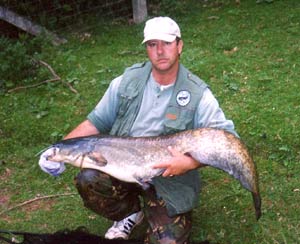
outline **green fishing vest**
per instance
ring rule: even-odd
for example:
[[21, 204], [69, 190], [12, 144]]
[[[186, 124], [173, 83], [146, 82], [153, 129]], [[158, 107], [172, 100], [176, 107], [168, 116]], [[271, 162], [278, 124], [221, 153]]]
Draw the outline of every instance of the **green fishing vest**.
[[[193, 128], [194, 117], [200, 100], [207, 85], [200, 79], [196, 76], [192, 74], [182, 65], [180, 66], [173, 93], [166, 112], [164, 120], [164, 130], [163, 134], [169, 134]], [[116, 119], [110, 132], [111, 135], [124, 136], [128, 136], [131, 128], [139, 111], [143, 96], [143, 92], [152, 70], [152, 66], [150, 62], [136, 64], [126, 69], [119, 87], [118, 93], [119, 99], [119, 108]], [[169, 215], [172, 216], [190, 211], [191, 209], [195, 207], [199, 200], [200, 182], [199, 174], [197, 170], [192, 170], [182, 175], [168, 178], [159, 176], [153, 179], [153, 183], [157, 193], [158, 197], [163, 198], [166, 203]]]

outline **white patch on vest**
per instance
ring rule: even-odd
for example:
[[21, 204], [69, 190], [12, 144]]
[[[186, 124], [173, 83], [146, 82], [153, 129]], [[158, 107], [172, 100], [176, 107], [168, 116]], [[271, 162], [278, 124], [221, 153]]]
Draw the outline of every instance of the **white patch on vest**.
[[191, 98], [191, 93], [189, 91], [183, 90], [181, 91], [179, 91], [176, 98], [177, 102], [180, 106], [185, 106], [190, 102]]

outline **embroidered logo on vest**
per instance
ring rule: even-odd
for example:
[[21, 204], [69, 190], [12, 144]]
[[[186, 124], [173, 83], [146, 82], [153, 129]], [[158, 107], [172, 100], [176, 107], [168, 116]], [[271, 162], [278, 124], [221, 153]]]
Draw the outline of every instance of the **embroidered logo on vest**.
[[185, 106], [190, 102], [191, 98], [191, 93], [189, 91], [183, 90], [181, 91], [179, 91], [176, 97], [176, 102], [177, 100], [178, 105], [183, 106]]

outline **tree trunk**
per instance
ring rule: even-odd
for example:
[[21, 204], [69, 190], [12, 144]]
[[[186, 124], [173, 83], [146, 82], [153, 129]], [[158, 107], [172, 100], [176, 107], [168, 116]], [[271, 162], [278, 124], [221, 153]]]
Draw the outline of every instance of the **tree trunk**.
[[133, 19], [134, 23], [140, 23], [144, 21], [146, 19], [147, 15], [147, 1], [145, 0], [132, 0], [133, 14]]

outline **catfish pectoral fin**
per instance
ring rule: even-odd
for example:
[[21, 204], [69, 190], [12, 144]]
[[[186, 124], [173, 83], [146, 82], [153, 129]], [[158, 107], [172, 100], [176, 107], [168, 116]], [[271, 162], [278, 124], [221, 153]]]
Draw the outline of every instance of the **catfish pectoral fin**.
[[104, 166], [107, 164], [107, 160], [102, 156], [103, 155], [97, 152], [93, 152], [89, 154], [88, 157], [90, 159], [95, 163], [95, 165], [103, 167]]

